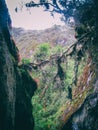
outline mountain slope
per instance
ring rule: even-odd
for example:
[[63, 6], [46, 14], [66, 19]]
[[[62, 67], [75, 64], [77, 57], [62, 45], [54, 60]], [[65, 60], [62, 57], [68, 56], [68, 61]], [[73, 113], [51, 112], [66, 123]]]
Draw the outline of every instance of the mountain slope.
[[51, 28], [50, 28], [43, 30], [25, 30], [21, 28], [13, 28], [13, 36], [16, 42], [18, 49], [19, 47], [20, 53], [22, 58], [26, 58], [30, 57], [31, 54], [37, 46], [38, 45], [42, 43], [50, 43], [51, 47], [57, 45], [61, 45], [63, 46], [71, 44], [75, 41], [74, 34], [74, 29], [72, 28], [67, 27], [69, 26], [64, 26], [56, 25]]

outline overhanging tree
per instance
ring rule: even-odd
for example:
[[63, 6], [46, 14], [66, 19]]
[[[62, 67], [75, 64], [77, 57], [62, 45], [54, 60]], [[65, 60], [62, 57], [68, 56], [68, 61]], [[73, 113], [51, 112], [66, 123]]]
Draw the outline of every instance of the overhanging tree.
[[[97, 83], [98, 79], [97, 77], [98, 75], [98, 38], [98, 14], [97, 16], [98, 10], [98, 1], [96, 0], [54, 0], [52, 1], [46, 0], [43, 1], [39, 1], [37, 4], [36, 1], [32, 1], [28, 3], [25, 4], [25, 5], [27, 8], [36, 7], [42, 6], [45, 7], [45, 11], [49, 11], [52, 13], [60, 13], [62, 14], [64, 18], [63, 20], [67, 20], [68, 18], [72, 16], [75, 18], [76, 24], [76, 37], [78, 41], [77, 43], [71, 46], [72, 51], [71, 51], [70, 55], [68, 52], [67, 55], [74, 56], [75, 54], [77, 63], [80, 61], [85, 52], [87, 52], [89, 56], [87, 57], [88, 59], [88, 65], [90, 65], [89, 68], [88, 73], [92, 76], [90, 77], [86, 77], [86, 75], [83, 75], [84, 79], [81, 79], [84, 81], [81, 81], [82, 83], [85, 82], [84, 84], [93, 86], [93, 85]], [[64, 121], [65, 121], [70, 117], [68, 114], [68, 118], [67, 117], [66, 119], [67, 115], [63, 116], [65, 117]], [[58, 58], [58, 60], [64, 56], [65, 55], [62, 55], [62, 56]], [[78, 51], [78, 46], [82, 46], [81, 47]], [[41, 63], [37, 65], [36, 66], [42, 65], [41, 64]], [[94, 77], [91, 75], [93, 72], [94, 76]], [[96, 92], [96, 88], [94, 92], [95, 94]], [[67, 54], [66, 53], [67, 52], [63, 53], [63, 54]], [[77, 73], [77, 68], [76, 69], [76, 73]], [[77, 79], [77, 75], [76, 74], [76, 79]], [[48, 63], [47, 62], [43, 62], [46, 63]], [[49, 59], [48, 61], [49, 64]], [[89, 82], [90, 84], [87, 83]], [[79, 66], [75, 66], [77, 67]], [[92, 123], [94, 123], [93, 121]]]
[[[60, 56], [58, 60], [62, 58], [65, 55], [69, 55], [71, 56], [76, 55], [77, 65], [76, 67], [78, 67], [78, 61], [83, 57], [85, 52], [87, 52], [92, 60], [96, 59], [95, 55], [95, 51], [97, 56], [97, 52], [93, 49], [98, 47], [94, 45], [97, 43], [98, 28], [97, 26], [98, 21], [97, 10], [97, 1], [95, 0], [39, 0], [39, 2], [34, 1], [30, 1], [30, 2], [24, 4], [27, 8], [36, 7], [44, 6], [42, 7], [46, 10], [44, 11], [50, 11], [50, 13], [58, 13], [62, 14], [62, 18], [61, 18], [65, 23], [70, 17], [74, 17], [75, 21], [75, 28], [76, 32], [75, 36], [77, 39], [78, 40], [76, 44], [75, 44], [70, 47], [72, 50], [70, 54], [66, 54], [66, 51], [64, 52], [62, 56]], [[79, 49], [77, 49], [80, 44], [81, 46], [81, 48]], [[94, 63], [97, 64], [97, 63], [98, 62]], [[70, 50], [69, 48], [68, 50]]]
[[[98, 4], [97, 0], [39, 0], [39, 2], [34, 1], [30, 1], [30, 2], [24, 4], [27, 8], [36, 7], [38, 7], [43, 6], [45, 9], [45, 11], [50, 11], [50, 13], [61, 13], [64, 18], [64, 20], [66, 20], [70, 17], [73, 16], [75, 20], [75, 24], [76, 35], [75, 35], [78, 41], [78, 42], [70, 47], [73, 49], [70, 55], [73, 56], [75, 54], [77, 56], [77, 60], [80, 60], [83, 55], [84, 52], [88, 52], [89, 56], [94, 62], [93, 63], [97, 64], [97, 59], [96, 61], [94, 60], [98, 58], [96, 57], [97, 53], [97, 47], [96, 45], [98, 41], [98, 18], [97, 14], [98, 10]], [[77, 50], [77, 46], [79, 45], [83, 46], [79, 49], [81, 50]], [[66, 52], [63, 53], [66, 54]], [[64, 55], [60, 56], [63, 57], [63, 56]]]

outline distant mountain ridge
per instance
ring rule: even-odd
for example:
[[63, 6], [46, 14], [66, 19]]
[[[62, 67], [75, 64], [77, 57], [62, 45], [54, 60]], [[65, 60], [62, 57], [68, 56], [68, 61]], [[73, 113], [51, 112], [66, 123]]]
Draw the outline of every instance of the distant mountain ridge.
[[67, 27], [69, 26], [64, 26], [56, 25], [51, 28], [50, 28], [43, 30], [26, 30], [22, 28], [13, 28], [13, 36], [15, 40], [16, 44], [20, 51], [21, 56], [22, 58], [26, 58], [30, 56], [30, 52], [31, 50], [34, 51], [34, 50], [37, 46], [38, 45], [44, 43], [50, 43], [51, 46], [54, 46], [59, 44], [60, 45], [65, 46], [71, 44], [75, 42], [74, 33], [74, 29], [72, 28]]

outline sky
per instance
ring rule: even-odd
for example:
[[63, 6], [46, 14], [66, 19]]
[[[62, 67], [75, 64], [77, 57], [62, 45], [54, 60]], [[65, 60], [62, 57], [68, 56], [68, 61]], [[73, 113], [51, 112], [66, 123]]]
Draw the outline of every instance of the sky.
[[[24, 6], [24, 9], [23, 7], [21, 12], [20, 8], [16, 14], [15, 9], [16, 7], [20, 7], [21, 0], [10, 0], [6, 0], [7, 5], [9, 10], [9, 12], [11, 16], [12, 22], [12, 26], [17, 27], [21, 27], [25, 29], [41, 30], [44, 29], [49, 28], [54, 25], [56, 24], [59, 25], [64, 25], [64, 23], [60, 21], [60, 16], [59, 14], [55, 14], [54, 17], [51, 16], [49, 12], [43, 11], [43, 8], [41, 7], [37, 8], [33, 8], [29, 10], [31, 11], [27, 11], [27, 10]], [[23, 1], [25, 0], [22, 0]]]

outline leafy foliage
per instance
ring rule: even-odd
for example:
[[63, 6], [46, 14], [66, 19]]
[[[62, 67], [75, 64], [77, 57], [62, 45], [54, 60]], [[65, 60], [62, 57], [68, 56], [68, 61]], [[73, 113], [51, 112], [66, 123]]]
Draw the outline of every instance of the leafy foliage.
[[44, 60], [45, 59], [47, 59], [47, 57], [49, 54], [49, 47], [50, 49], [49, 43], [44, 43], [40, 45], [39, 45], [36, 50], [36, 54], [34, 56], [37, 62], [40, 62]]
[[29, 59], [24, 59], [23, 57], [22, 62], [22, 64], [28, 64], [32, 61]]
[[[51, 53], [54, 51], [46, 49], [48, 50], [46, 51], [50, 53], [44, 53], [40, 52], [44, 50], [38, 49], [41, 51], [37, 52], [42, 54], [41, 56], [40, 54], [40, 59], [43, 60], [43, 57], [49, 59], [47, 64], [38, 67], [38, 70], [36, 70], [37, 74], [37, 77], [34, 71], [33, 74], [34, 77], [38, 78], [40, 77], [40, 86], [37, 91], [34, 98], [33, 98], [32, 102], [35, 107], [33, 111], [33, 113], [35, 120], [35, 129], [46, 129], [57, 130], [60, 124], [59, 125], [58, 119], [59, 119], [62, 112], [62, 108], [65, 103], [64, 109], [66, 108], [67, 102], [66, 104], [67, 100], [69, 102], [67, 97], [72, 97], [68, 95], [69, 92], [68, 87], [69, 85], [72, 90], [72, 94], [73, 94], [73, 90], [77, 84], [78, 78], [80, 75], [83, 69], [83, 65], [81, 64], [84, 64], [83, 59], [84, 55], [87, 54], [87, 59], [90, 55], [91, 57], [91, 52], [90, 48], [93, 42], [94, 32], [93, 24], [89, 23], [88, 19], [83, 20], [84, 22], [85, 20], [84, 24], [82, 21], [83, 17], [84, 13], [83, 11], [80, 16], [83, 16], [79, 18], [80, 20], [79, 26], [76, 29], [76, 30], [78, 41], [70, 47], [66, 49], [64, 48], [67, 51], [64, 51], [60, 48], [57, 47], [55, 50], [56, 54]], [[78, 7], [80, 9], [76, 12], [79, 13], [80, 13], [81, 9]], [[83, 2], [82, 4], [81, 2], [81, 6], [84, 6]], [[60, 52], [56, 50], [61, 50], [61, 54]]]
[[[72, 87], [71, 88], [71, 89], [75, 87], [73, 83], [74, 79], [74, 67], [75, 63], [73, 58], [69, 57], [70, 58], [66, 59], [66, 62], [60, 63], [60, 66], [62, 70], [64, 73], [64, 75], [60, 75], [64, 77], [62, 78], [58, 75], [58, 66], [57, 61], [52, 60], [51, 63], [47, 64], [36, 70], [32, 70], [32, 75], [39, 85], [37, 90], [32, 100], [32, 103], [34, 107], [33, 110], [33, 114], [35, 121], [35, 130], [47, 129], [48, 130], [56, 130], [58, 129], [60, 124], [58, 121], [58, 120], [61, 115], [61, 108], [68, 100], [71, 101], [67, 98], [69, 97], [68, 92], [68, 86]], [[55, 52], [57, 56], [58, 55], [62, 52], [64, 48], [57, 46], [53, 48], [50, 48], [49, 44], [44, 43], [44, 44], [38, 46], [38, 47], [35, 52], [35, 55], [33, 58], [34, 61], [38, 61], [35, 59], [37, 58], [36, 55], [43, 54], [38, 58], [41, 58], [37, 60], [43, 59], [51, 57], [51, 53], [53, 56], [53, 52]], [[82, 64], [79, 65], [79, 70], [81, 71], [84, 65]], [[79, 76], [81, 72], [79, 72], [78, 75]], [[84, 61], [80, 62], [83, 63], [84, 63]], [[61, 73], [61, 69], [60, 72]]]
[[[67, 99], [66, 96], [67, 89], [66, 89], [69, 85], [75, 87], [72, 85], [77, 85], [78, 76], [81, 71], [81, 62], [83, 58], [84, 54], [88, 54], [87, 58], [90, 57], [94, 62], [98, 53], [98, 49], [97, 45], [98, 41], [98, 16], [96, 12], [98, 12], [98, 1], [94, 0], [71, 0], [73, 1], [67, 0], [58, 0], [48, 1], [46, 0], [42, 1], [37, 2], [39, 3], [34, 2], [26, 3], [25, 6], [29, 8], [30, 7], [37, 7], [41, 6], [45, 7], [45, 10], [47, 10], [53, 13], [55, 12], [60, 13], [64, 16], [63, 20], [65, 20], [72, 16], [75, 18], [76, 22], [76, 37], [78, 40], [78, 42], [71, 46], [71, 51], [69, 52], [70, 48], [69, 50], [64, 52], [62, 56], [59, 55], [54, 58], [50, 58], [56, 60], [51, 60], [51, 62], [48, 61], [49, 65], [45, 65], [43, 68], [39, 68], [42, 70], [38, 73], [41, 78], [42, 76], [40, 88], [38, 88], [37, 95], [35, 95], [36, 102], [33, 99], [33, 103], [36, 107], [36, 110], [34, 111], [34, 115], [36, 112], [35, 121], [37, 124], [35, 127], [36, 130], [39, 129], [50, 129], [57, 130], [58, 128], [58, 119], [60, 115], [61, 114], [59, 110], [61, 105], [62, 107], [63, 105]], [[42, 52], [40, 57], [42, 61], [43, 57], [42, 56], [46, 57], [45, 56]], [[65, 59], [69, 60], [65, 64]], [[87, 82], [88, 73], [86, 79], [85, 83], [86, 82]], [[63, 61], [62, 62], [63, 56], [65, 56]], [[97, 63], [94, 64], [98, 64], [98, 57], [97, 59]], [[36, 104], [37, 100], [39, 104]], [[50, 10], [51, 8], [52, 6], [52, 10]], [[68, 52], [70, 53], [65, 53]]]

